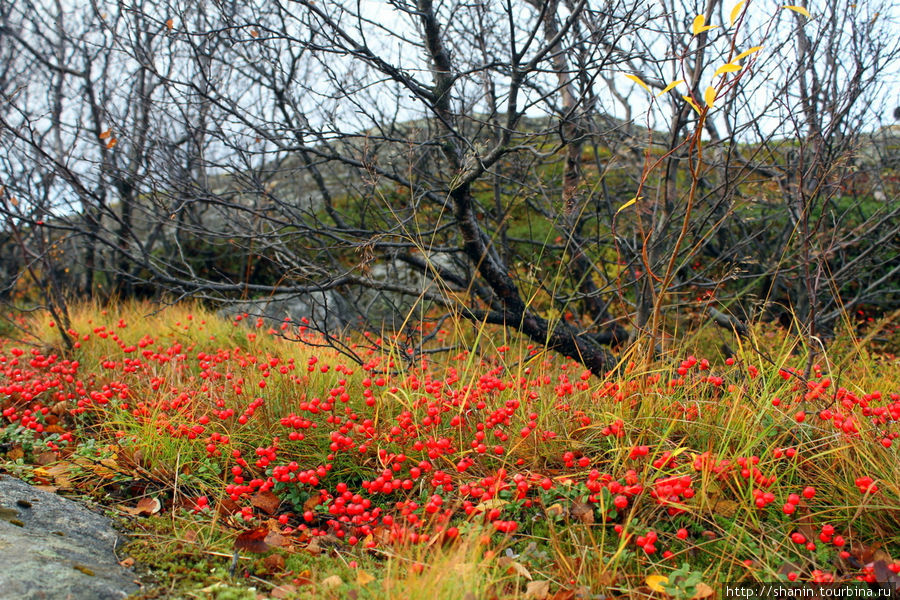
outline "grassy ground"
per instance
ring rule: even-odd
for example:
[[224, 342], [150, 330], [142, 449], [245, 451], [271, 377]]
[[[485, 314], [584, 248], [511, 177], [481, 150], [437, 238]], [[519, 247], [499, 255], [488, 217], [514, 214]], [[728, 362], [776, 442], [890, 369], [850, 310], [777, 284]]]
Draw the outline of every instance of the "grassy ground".
[[[221, 319], [197, 306], [154, 307], [123, 303], [115, 312], [84, 305], [73, 312], [72, 331], [79, 341], [75, 357], [54, 350], [55, 324], [41, 315], [27, 321], [34, 338], [0, 344], [0, 468], [40, 485], [90, 496], [108, 506], [132, 534], [123, 555], [146, 576], [143, 597], [232, 598], [599, 598], [611, 595], [698, 598], [721, 596], [720, 583], [782, 580], [896, 582], [900, 555], [899, 371], [896, 359], [874, 353], [862, 342], [835, 342], [805, 380], [805, 350], [778, 331], [756, 328], [753, 342], [764, 354], [743, 347], [734, 359], [685, 353], [649, 364], [624, 362], [621, 374], [598, 380], [572, 361], [540, 352], [498, 330], [476, 332], [479, 351], [440, 356], [409, 369], [399, 355], [347, 342], [365, 361], [356, 365], [304, 330]], [[443, 343], [463, 340], [448, 330]]]

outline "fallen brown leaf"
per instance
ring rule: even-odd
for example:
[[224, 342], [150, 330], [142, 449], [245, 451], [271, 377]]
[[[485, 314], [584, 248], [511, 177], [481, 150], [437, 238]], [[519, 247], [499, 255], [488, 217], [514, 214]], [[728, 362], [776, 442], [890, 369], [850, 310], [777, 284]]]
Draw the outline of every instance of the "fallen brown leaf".
[[287, 598], [294, 595], [298, 592], [298, 588], [296, 586], [288, 584], [282, 584], [272, 589], [270, 593], [271, 597], [279, 600]]
[[[565, 590], [573, 595], [570, 597], [557, 597], [561, 592], [554, 595], [553, 600], [568, 600], [572, 597], [575, 600], [594, 600], [596, 597], [591, 592], [590, 588], [586, 586], [577, 586], [573, 590]], [[622, 600], [627, 600], [623, 598]]]
[[900, 574], [895, 573], [889, 568], [888, 563], [883, 560], [878, 560], [873, 565], [875, 577], [877, 582], [889, 586], [892, 590], [896, 591], [900, 590]]
[[299, 572], [293, 580], [296, 585], [301, 586], [312, 585], [314, 584], [311, 573], [309, 569], [304, 569], [303, 571]]
[[317, 555], [322, 554], [323, 550], [318, 541], [318, 537], [313, 537], [308, 544], [305, 549], [307, 552], [313, 555]]
[[797, 528], [799, 532], [805, 536], [807, 540], [812, 540], [816, 538], [817, 532], [812, 518], [810, 509], [802, 500], [799, 506], [799, 518], [796, 518]]
[[551, 516], [561, 516], [565, 513], [564, 509], [560, 503], [556, 503], [544, 509], [546, 513]]
[[712, 512], [718, 515], [728, 518], [733, 517], [739, 509], [740, 505], [738, 502], [726, 499], [717, 499], [711, 507]]
[[262, 527], [245, 531], [237, 536], [234, 543], [234, 549], [237, 551], [244, 551], [252, 553], [264, 553], [270, 549], [269, 545], [264, 541], [269, 532], [268, 528]]
[[550, 582], [546, 580], [530, 581], [526, 586], [526, 590], [524, 598], [530, 600], [545, 600], [548, 598], [550, 591]]
[[240, 511], [240, 506], [228, 496], [224, 496], [217, 504], [216, 509], [221, 516], [226, 516], [234, 514]]
[[864, 565], [872, 563], [876, 561], [883, 561], [887, 563], [894, 562], [888, 553], [881, 549], [881, 543], [877, 542], [869, 546], [865, 545], [860, 542], [855, 541], [851, 543], [850, 555]]
[[264, 538], [265, 543], [273, 547], [282, 547], [289, 546], [291, 542], [288, 538], [284, 536], [277, 532], [270, 530], [268, 534]]
[[266, 571], [271, 574], [279, 573], [283, 571], [285, 566], [285, 558], [279, 554], [274, 553], [267, 556], [263, 561], [263, 565]]
[[793, 563], [789, 562], [785, 562], [778, 570], [778, 574], [786, 576], [788, 573], [793, 572], [798, 573], [801, 571], [801, 567]]
[[122, 510], [130, 514], [137, 516], [150, 516], [159, 512], [162, 507], [161, 503], [157, 498], [151, 497], [145, 497], [140, 499], [135, 507], [124, 507]]
[[317, 494], [311, 496], [305, 501], [303, 506], [303, 510], [306, 511], [312, 510], [322, 503], [321, 497]]
[[583, 524], [593, 524], [595, 520], [594, 512], [592, 506], [586, 503], [578, 502], [574, 502], [571, 507], [570, 511], [572, 518]]
[[507, 568], [507, 574], [517, 574], [528, 580], [532, 580], [532, 576], [526, 567], [520, 563], [506, 556], [502, 556], [497, 562], [499, 566]]
[[705, 583], [701, 582], [696, 585], [696, 589], [695, 593], [692, 597], [692, 600], [702, 600], [709, 597], [713, 596], [715, 592], [712, 587]]
[[336, 575], [332, 575], [322, 580], [319, 584], [322, 588], [329, 589], [342, 585], [343, 583], [342, 579]]
[[251, 505], [259, 509], [269, 515], [274, 515], [281, 503], [281, 501], [275, 494], [270, 491], [259, 491], [249, 498]]
[[41, 453], [34, 457], [34, 462], [36, 465], [43, 466], [49, 465], [57, 461], [58, 457], [57, 453], [50, 451], [46, 451]]

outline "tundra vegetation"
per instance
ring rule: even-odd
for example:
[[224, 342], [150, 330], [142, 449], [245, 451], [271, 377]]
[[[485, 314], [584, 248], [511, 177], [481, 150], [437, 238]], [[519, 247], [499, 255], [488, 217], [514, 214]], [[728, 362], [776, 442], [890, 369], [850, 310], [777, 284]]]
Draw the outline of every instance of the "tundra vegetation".
[[896, 588], [900, 579], [900, 478], [897, 448], [900, 390], [896, 356], [900, 241], [900, 134], [886, 103], [900, 48], [894, 5], [840, 0], [826, 7], [666, 0], [645, 4], [580, 0], [331, 2], [138, 0], [103, 4], [0, 0], [0, 240], [5, 322], [0, 350], [0, 453], [3, 469], [39, 485], [89, 494], [120, 512], [134, 534], [126, 552], [147, 574], [143, 597], [589, 598], [647, 596], [700, 599], [721, 595], [720, 583], [761, 581], [844, 582]]

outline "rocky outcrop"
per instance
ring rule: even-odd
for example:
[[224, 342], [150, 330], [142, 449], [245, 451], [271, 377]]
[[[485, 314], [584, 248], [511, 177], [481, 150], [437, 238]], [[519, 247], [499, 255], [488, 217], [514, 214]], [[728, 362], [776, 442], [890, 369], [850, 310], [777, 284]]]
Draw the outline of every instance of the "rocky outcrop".
[[49, 492], [40, 490], [7, 475], [0, 475], [0, 590], [0, 599], [28, 600], [32, 599], [109, 600], [125, 598], [139, 589], [134, 573], [118, 564], [115, 552], [120, 538], [109, 520], [78, 503]]

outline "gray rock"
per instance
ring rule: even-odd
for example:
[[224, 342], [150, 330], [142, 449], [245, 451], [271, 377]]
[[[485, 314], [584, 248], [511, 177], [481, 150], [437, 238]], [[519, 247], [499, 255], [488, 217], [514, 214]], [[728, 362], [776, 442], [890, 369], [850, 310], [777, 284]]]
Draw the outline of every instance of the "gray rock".
[[0, 599], [95, 600], [122, 599], [139, 589], [134, 573], [119, 565], [114, 550], [121, 539], [108, 519], [71, 500], [33, 487], [8, 475], [0, 475], [0, 582]]

